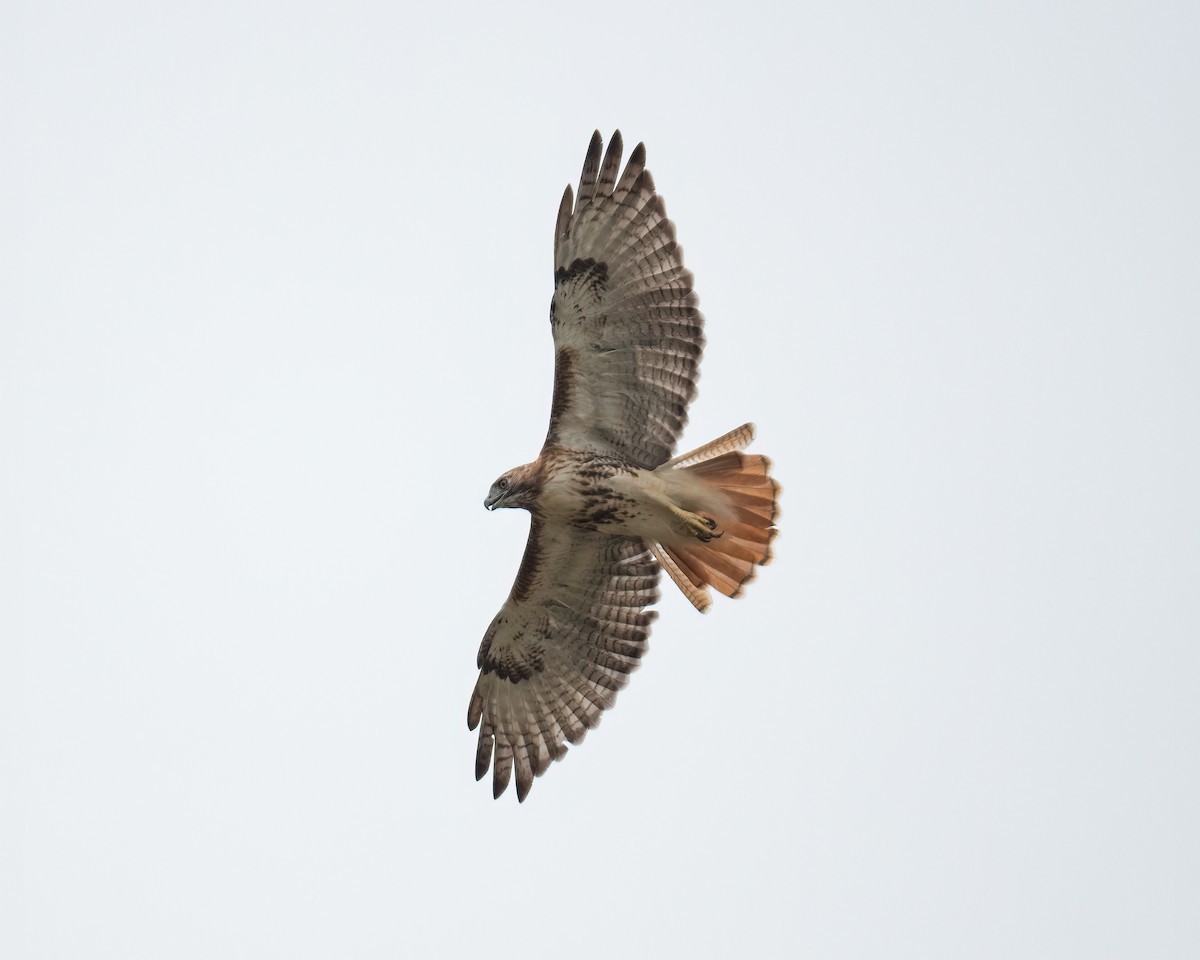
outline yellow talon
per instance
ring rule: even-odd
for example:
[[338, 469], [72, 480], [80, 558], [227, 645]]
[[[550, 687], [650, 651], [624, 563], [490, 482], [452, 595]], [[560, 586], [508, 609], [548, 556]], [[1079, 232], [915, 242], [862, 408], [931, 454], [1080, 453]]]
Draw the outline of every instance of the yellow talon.
[[717, 529], [717, 524], [715, 520], [709, 517], [672, 507], [672, 511], [678, 520], [680, 532], [686, 535], [695, 537], [703, 542], [708, 542], [714, 538], [719, 538], [722, 534]]

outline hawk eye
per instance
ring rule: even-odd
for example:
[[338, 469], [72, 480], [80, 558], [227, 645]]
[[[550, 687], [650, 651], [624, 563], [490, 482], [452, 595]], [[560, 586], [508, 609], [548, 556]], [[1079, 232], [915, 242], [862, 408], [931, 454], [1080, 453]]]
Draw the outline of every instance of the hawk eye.
[[508, 487], [510, 481], [506, 478], [502, 478], [496, 483], [500, 489], [504, 489]]

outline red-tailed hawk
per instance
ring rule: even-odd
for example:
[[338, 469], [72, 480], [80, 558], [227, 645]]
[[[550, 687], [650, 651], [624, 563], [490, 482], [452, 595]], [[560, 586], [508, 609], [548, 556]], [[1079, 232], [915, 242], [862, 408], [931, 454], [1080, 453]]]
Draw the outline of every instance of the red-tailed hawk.
[[493, 796], [505, 791], [515, 766], [518, 798], [524, 801], [534, 780], [597, 724], [646, 650], [661, 565], [700, 612], [710, 607], [709, 585], [728, 597], [738, 596], [759, 565], [769, 562], [779, 490], [765, 457], [740, 452], [754, 437], [749, 423], [687, 454], [671, 459], [692, 399], [705, 340], [691, 273], [682, 264], [682, 251], [638, 144], [621, 173], [622, 139], [616, 131], [601, 160], [603, 141], [597, 130], [589, 145], [576, 198], [568, 185], [560, 206], [554, 236], [555, 289], [549, 313], [556, 352], [554, 392], [548, 434], [537, 460], [504, 473], [490, 488], [485, 507], [521, 507], [533, 514], [526, 550], [509, 597], [487, 630], [478, 654], [480, 673], [467, 711], [470, 730], [480, 727], [475, 774], [480, 780], [494, 761]]

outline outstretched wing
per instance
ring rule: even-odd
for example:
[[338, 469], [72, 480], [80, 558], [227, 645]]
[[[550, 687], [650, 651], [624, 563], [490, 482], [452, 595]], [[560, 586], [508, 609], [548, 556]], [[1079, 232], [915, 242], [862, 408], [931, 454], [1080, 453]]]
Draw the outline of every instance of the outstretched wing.
[[480, 728], [475, 778], [484, 777], [495, 753], [493, 791], [496, 798], [506, 789], [515, 765], [518, 798], [524, 801], [534, 778], [567, 752], [566, 742], [578, 743], [609, 707], [646, 650], [650, 624], [657, 614], [643, 609], [658, 599], [659, 567], [641, 540], [592, 534], [534, 516], [522, 563], [508, 600], [492, 622], [481, 645], [477, 661], [481, 671], [470, 702], [467, 721], [470, 729]]
[[618, 181], [623, 146], [619, 131], [614, 134], [601, 162], [602, 138], [597, 130], [591, 141], [575, 199], [568, 185], [558, 214], [554, 247], [555, 289], [550, 320], [556, 349], [555, 387], [547, 443], [612, 455], [649, 469], [669, 460], [687, 417], [687, 407], [696, 392], [698, 368], [704, 346], [703, 323], [691, 274], [682, 264], [682, 250], [645, 162], [645, 146], [637, 145]]

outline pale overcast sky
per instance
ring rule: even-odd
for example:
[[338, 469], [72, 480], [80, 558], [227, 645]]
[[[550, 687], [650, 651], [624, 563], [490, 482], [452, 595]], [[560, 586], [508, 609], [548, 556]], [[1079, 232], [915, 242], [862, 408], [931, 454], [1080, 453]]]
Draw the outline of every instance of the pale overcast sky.
[[[1194, 958], [1200, 941], [1200, 57], [1200, 9], [1193, 3], [406, 5], [399, 3], [17, 3], [0, 12], [0, 745], [0, 953], [7, 958], [521, 957]], [[710, 341], [685, 448], [751, 419], [785, 489], [777, 557], [742, 598], [700, 615], [667, 583], [648, 657], [606, 720], [519, 804], [473, 781], [474, 738], [464, 723], [480, 637], [511, 586], [528, 528], [524, 512], [485, 513], [480, 502], [498, 473], [537, 454], [551, 397], [551, 226], [594, 128], [642, 141], [696, 278]]]

